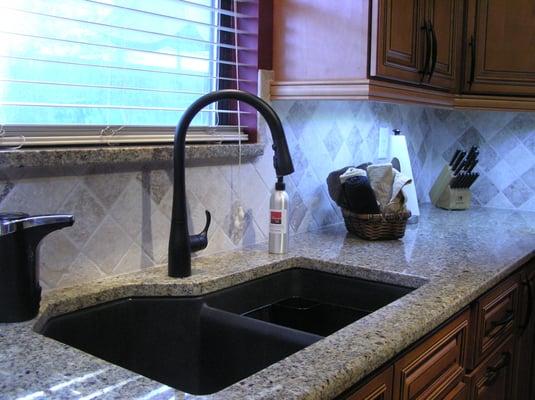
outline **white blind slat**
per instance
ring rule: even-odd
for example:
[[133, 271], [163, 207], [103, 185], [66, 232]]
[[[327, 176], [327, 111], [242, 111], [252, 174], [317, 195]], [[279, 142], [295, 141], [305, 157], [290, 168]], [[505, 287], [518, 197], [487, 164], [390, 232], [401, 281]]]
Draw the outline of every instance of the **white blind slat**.
[[108, 24], [97, 22], [54, 15], [28, 10], [24, 10], [11, 7], [7, 7], [0, 4], [0, 9], [4, 9], [26, 14], [59, 20], [91, 25], [106, 28], [121, 30], [155, 36], [194, 42], [212, 45], [222, 48], [245, 50], [255, 50], [253, 49], [241, 46], [237, 46], [230, 44], [219, 43], [216, 41], [210, 41], [184, 36], [168, 34], [163, 32], [152, 31], [117, 25]]
[[41, 40], [47, 40], [79, 45], [90, 47], [92, 46], [97, 47], [116, 50], [122, 50], [145, 54], [152, 54], [162, 56], [167, 56], [180, 58], [203, 62], [224, 64], [234, 66], [254, 67], [253, 64], [238, 63], [229, 61], [211, 59], [207, 57], [203, 57], [191, 56], [174, 53], [158, 51], [152, 51], [120, 46], [109, 45], [100, 43], [94, 43], [72, 40], [64, 38], [59, 38], [26, 34], [7, 31], [0, 29], [0, 34], [10, 35], [24, 37]]
[[[254, 84], [255, 80], [239, 78], [238, 69], [257, 69], [249, 55], [244, 63], [238, 55], [257, 51], [238, 42], [238, 36], [258, 34], [243, 30], [237, 22], [242, 19], [253, 20], [258, 17], [234, 11], [236, 2], [250, 2], [234, 0], [232, 9], [220, 9], [220, 0], [87, 0], [18, 0], [14, 2], [0, 2], [3, 23], [0, 27], [0, 149], [25, 145], [46, 145], [116, 143], [167, 143], [172, 141], [176, 124], [189, 105], [200, 96], [221, 87], [239, 87], [239, 83]], [[245, 141], [247, 136], [239, 127], [229, 126], [252, 112], [233, 109], [235, 102], [207, 106], [194, 119], [187, 141]]]
[[108, 69], [114, 69], [122, 71], [134, 71], [146, 73], [163, 74], [177, 76], [181, 76], [214, 80], [218, 80], [248, 82], [254, 82], [251, 80], [240, 78], [241, 79], [211, 75], [206, 75], [183, 72], [176, 72], [159, 70], [125, 67], [121, 67], [109, 65], [100, 65], [85, 63], [80, 63], [63, 61], [24, 57], [16, 57], [0, 53], [0, 58], [12, 59], [16, 60], [58, 64], [86, 67]]
[[192, 24], [197, 25], [208, 27], [216, 28], [221, 31], [240, 34], [244, 35], [248, 35], [255, 34], [250, 32], [242, 30], [236, 29], [220, 26], [215, 23], [207, 23], [198, 21], [194, 21], [179, 17], [153, 12], [138, 9], [119, 5], [115, 4], [106, 3], [94, 0], [82, 0], [88, 2], [102, 5], [119, 9], [140, 13], [178, 21], [187, 22]]

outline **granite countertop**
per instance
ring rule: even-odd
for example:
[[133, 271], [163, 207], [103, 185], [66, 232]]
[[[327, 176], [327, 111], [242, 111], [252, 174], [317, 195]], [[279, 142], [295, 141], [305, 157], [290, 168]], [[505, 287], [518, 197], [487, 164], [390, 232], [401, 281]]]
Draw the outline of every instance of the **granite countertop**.
[[185, 279], [167, 278], [165, 267], [155, 267], [141, 272], [108, 278], [89, 284], [48, 292], [43, 301], [39, 317], [31, 321], [15, 324], [0, 324], [0, 399], [184, 399], [201, 398], [183, 393], [42, 336], [35, 332], [50, 316], [125, 296], [198, 295], [293, 267], [310, 268], [418, 288], [409, 294], [314, 344], [216, 394], [202, 398], [231, 399], [330, 399], [357, 382], [443, 322], [535, 255], [535, 213], [475, 208], [469, 211], [449, 212], [426, 206], [422, 210], [419, 224], [408, 227], [405, 237], [399, 241], [367, 242], [348, 235], [342, 225], [292, 237], [290, 254], [282, 256], [268, 255], [265, 244], [238, 251], [194, 259], [192, 276]]

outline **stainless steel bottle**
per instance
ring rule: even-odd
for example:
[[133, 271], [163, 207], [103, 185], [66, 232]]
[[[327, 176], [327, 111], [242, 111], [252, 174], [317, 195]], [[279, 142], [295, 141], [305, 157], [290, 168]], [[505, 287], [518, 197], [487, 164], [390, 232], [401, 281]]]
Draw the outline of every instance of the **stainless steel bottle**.
[[288, 252], [289, 234], [289, 197], [285, 190], [285, 185], [281, 177], [278, 177], [278, 181], [276, 183], [270, 199], [270, 215], [269, 238], [269, 253], [282, 254]]

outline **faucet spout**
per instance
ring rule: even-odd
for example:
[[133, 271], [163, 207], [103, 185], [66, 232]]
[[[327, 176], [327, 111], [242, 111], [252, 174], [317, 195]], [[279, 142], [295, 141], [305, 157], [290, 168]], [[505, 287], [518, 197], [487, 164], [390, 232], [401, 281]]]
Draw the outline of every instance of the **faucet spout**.
[[265, 119], [270, 129], [273, 141], [274, 159], [273, 157], [274, 168], [278, 177], [291, 174], [294, 169], [281, 121], [273, 109], [268, 103], [256, 96], [244, 91], [229, 89], [208, 93], [197, 100], [186, 110], [176, 128], [175, 134], [173, 155], [174, 159], [174, 180], [171, 225], [168, 253], [168, 275], [172, 277], [186, 277], [191, 275], [191, 252], [204, 249], [208, 245], [207, 233], [210, 223], [210, 213], [206, 210], [207, 222], [205, 229], [198, 235], [189, 235], [187, 223], [187, 212], [185, 182], [185, 141], [187, 131], [194, 117], [206, 106], [221, 100], [237, 100], [248, 104], [258, 111]]

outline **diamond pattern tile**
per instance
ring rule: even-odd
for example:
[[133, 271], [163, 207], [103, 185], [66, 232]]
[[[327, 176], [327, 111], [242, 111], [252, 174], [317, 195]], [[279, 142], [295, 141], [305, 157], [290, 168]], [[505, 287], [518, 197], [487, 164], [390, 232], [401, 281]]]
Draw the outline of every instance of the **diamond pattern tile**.
[[534, 155], [535, 155], [535, 132], [530, 132], [532, 133], [528, 135], [524, 138], [523, 143], [530, 152]]
[[75, 224], [69, 230], [69, 237], [78, 248], [82, 248], [98, 227], [106, 215], [106, 211], [99, 203], [84, 185], [80, 183], [67, 198], [61, 208], [63, 212], [75, 215]]
[[[373, 160], [377, 155], [379, 127], [400, 128], [407, 138], [417, 192], [421, 202], [427, 202], [429, 189], [442, 166], [458, 147], [467, 149], [475, 143], [481, 146], [480, 164], [477, 169], [482, 175], [473, 188], [473, 205], [535, 211], [535, 113], [456, 111], [372, 102], [338, 101], [278, 101], [274, 103], [285, 128], [296, 171], [286, 179], [290, 200], [290, 225], [292, 232], [304, 232], [343, 220], [340, 211], [329, 197], [325, 185], [325, 177], [332, 170]], [[56, 212], [73, 212], [76, 217], [75, 226], [52, 234], [43, 241], [41, 256], [41, 277], [44, 288], [68, 286], [109, 275], [131, 272], [166, 262], [172, 199], [172, 186], [170, 170], [156, 165], [114, 165], [75, 169], [2, 171], [0, 175], [0, 211], [17, 210], [33, 213]], [[219, 165], [199, 162], [191, 163], [186, 172], [190, 233], [201, 231], [205, 221], [204, 209], [210, 210], [214, 217], [209, 233], [210, 245], [202, 254], [211, 254], [267, 240], [269, 196], [275, 180], [269, 134], [264, 124], [260, 124], [260, 139], [267, 144], [265, 154], [252, 162], [243, 164], [238, 175], [237, 160], [229, 160]], [[240, 228], [233, 225], [238, 203], [245, 209], [245, 222]]]
[[505, 159], [508, 163], [518, 175], [522, 174], [535, 164], [535, 157], [523, 144], [519, 144], [505, 156]]
[[99, 266], [100, 270], [106, 273], [111, 273], [121, 259], [128, 250], [132, 243], [132, 241], [114, 220], [111, 216], [106, 216], [98, 228], [92, 236], [87, 242], [82, 250], [95, 264]]
[[513, 182], [506, 188], [504, 189], [503, 193], [508, 199], [515, 207], [519, 207], [527, 201], [533, 196], [533, 191], [520, 179], [518, 179]]
[[527, 185], [534, 191], [535, 191], [535, 165], [534, 165], [527, 171], [523, 174], [522, 173], [522, 178], [526, 184]]
[[474, 184], [472, 187], [472, 191], [474, 195], [479, 201], [481, 205], [485, 205], [495, 197], [499, 192], [497, 188], [486, 176], [482, 175]]
[[13, 188], [14, 186], [13, 182], [11, 182], [7, 176], [1, 173], [0, 174], [0, 203], [2, 202]]
[[323, 140], [323, 142], [332, 160], [335, 159], [343, 143], [343, 139], [339, 128], [335, 122], [333, 127], [328, 133]]
[[93, 168], [82, 178], [86, 186], [97, 199], [101, 202], [103, 206], [108, 208], [112, 206], [121, 194], [128, 184], [130, 180], [134, 178], [135, 174], [136, 173], [115, 171], [113, 166], [106, 166]]

